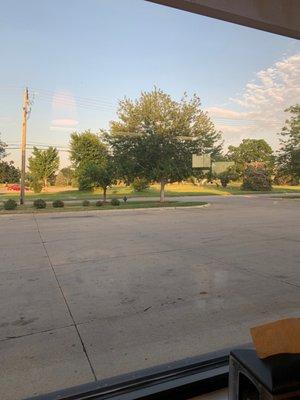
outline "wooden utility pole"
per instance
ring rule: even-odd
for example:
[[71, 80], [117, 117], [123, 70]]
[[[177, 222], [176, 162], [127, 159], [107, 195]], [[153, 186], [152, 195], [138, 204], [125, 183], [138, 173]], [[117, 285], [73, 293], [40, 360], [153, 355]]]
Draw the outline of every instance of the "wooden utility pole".
[[26, 158], [26, 140], [27, 126], [27, 122], [29, 111], [30, 106], [29, 99], [29, 95], [28, 88], [25, 88], [24, 92], [23, 103], [22, 125], [21, 149], [21, 172], [20, 193], [20, 205], [24, 204], [25, 196], [25, 178]]

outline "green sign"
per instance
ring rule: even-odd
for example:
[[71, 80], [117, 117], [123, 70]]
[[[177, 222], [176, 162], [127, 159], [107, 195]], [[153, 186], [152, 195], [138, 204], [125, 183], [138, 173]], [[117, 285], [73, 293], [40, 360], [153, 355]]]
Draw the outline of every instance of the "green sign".
[[235, 165], [235, 163], [230, 161], [221, 161], [219, 162], [213, 162], [212, 165], [212, 172], [216, 174], [219, 174], [226, 171], [228, 168]]
[[192, 167], [195, 168], [208, 169], [208, 171], [211, 167], [211, 157], [209, 154], [199, 155], [193, 154], [192, 157]]

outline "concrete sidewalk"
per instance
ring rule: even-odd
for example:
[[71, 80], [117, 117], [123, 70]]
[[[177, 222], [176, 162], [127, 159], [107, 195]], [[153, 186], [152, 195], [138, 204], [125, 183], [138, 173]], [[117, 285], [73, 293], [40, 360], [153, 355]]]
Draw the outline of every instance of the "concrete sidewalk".
[[243, 343], [250, 340], [249, 327], [259, 323], [288, 316], [298, 316], [300, 300], [299, 244], [300, 236], [299, 200], [272, 199], [268, 196], [228, 197], [211, 196], [211, 207], [168, 210], [164, 209], [132, 210], [125, 212], [96, 211], [40, 214], [6, 215], [0, 218], [0, 399], [14, 400], [87, 382]]

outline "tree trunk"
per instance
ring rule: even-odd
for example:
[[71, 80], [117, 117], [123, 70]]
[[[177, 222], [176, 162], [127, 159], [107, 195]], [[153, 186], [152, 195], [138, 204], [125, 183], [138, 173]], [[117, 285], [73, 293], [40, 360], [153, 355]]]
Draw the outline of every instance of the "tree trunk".
[[107, 191], [107, 187], [104, 187], [103, 190], [103, 202], [105, 203], [106, 202], [106, 198], [108, 197], [106, 197]]
[[165, 182], [163, 178], [160, 182], [160, 202], [164, 202], [165, 200]]
[[44, 180], [44, 187], [46, 188], [48, 184], [47, 179], [46, 177]]

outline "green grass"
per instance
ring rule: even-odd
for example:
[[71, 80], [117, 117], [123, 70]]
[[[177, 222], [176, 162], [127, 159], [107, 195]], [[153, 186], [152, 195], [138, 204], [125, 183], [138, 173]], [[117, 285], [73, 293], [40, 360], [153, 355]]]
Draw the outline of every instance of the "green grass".
[[4, 210], [3, 206], [0, 209], [0, 215], [11, 214], [38, 213], [60, 212], [73, 211], [90, 211], [97, 210], [101, 211], [110, 210], [138, 209], [145, 208], [153, 208], [176, 207], [180, 207], [195, 206], [206, 205], [206, 202], [190, 202], [168, 201], [162, 203], [154, 201], [128, 201], [127, 203], [121, 202], [119, 206], [113, 206], [109, 203], [105, 205], [101, 206], [96, 206], [94, 203], [89, 206], [83, 206], [80, 204], [76, 205], [72, 204], [71, 205], [67, 204], [62, 208], [54, 208], [50, 205], [47, 205], [47, 208], [43, 209], [36, 209], [31, 205], [18, 206], [18, 208], [14, 210]]
[[[271, 192], [264, 192], [244, 191], [240, 189], [240, 183], [233, 183], [226, 188], [218, 187], [214, 185], [200, 186], [196, 186], [189, 183], [183, 183], [179, 184], [170, 184], [166, 186], [166, 197], [183, 196], [194, 196], [217, 195], [241, 195], [252, 194], [269, 193]], [[31, 192], [26, 193], [26, 200], [33, 200], [39, 198], [49, 201], [60, 199], [66, 201], [66, 200], [101, 199], [102, 195], [101, 189], [93, 192], [83, 192], [73, 189], [72, 190], [64, 188], [49, 188], [48, 192], [44, 192], [39, 194], [35, 194]], [[155, 184], [148, 189], [141, 192], [136, 192], [130, 187], [120, 185], [113, 187], [108, 190], [108, 195], [110, 198], [115, 197], [122, 198], [126, 195], [128, 198], [133, 197], [159, 197], [159, 185]], [[298, 186], [274, 186], [271, 193], [299, 193], [300, 195], [300, 185]], [[1, 193], [1, 186], [0, 189], [0, 202], [8, 199], [9, 198], [19, 198], [19, 193]]]

